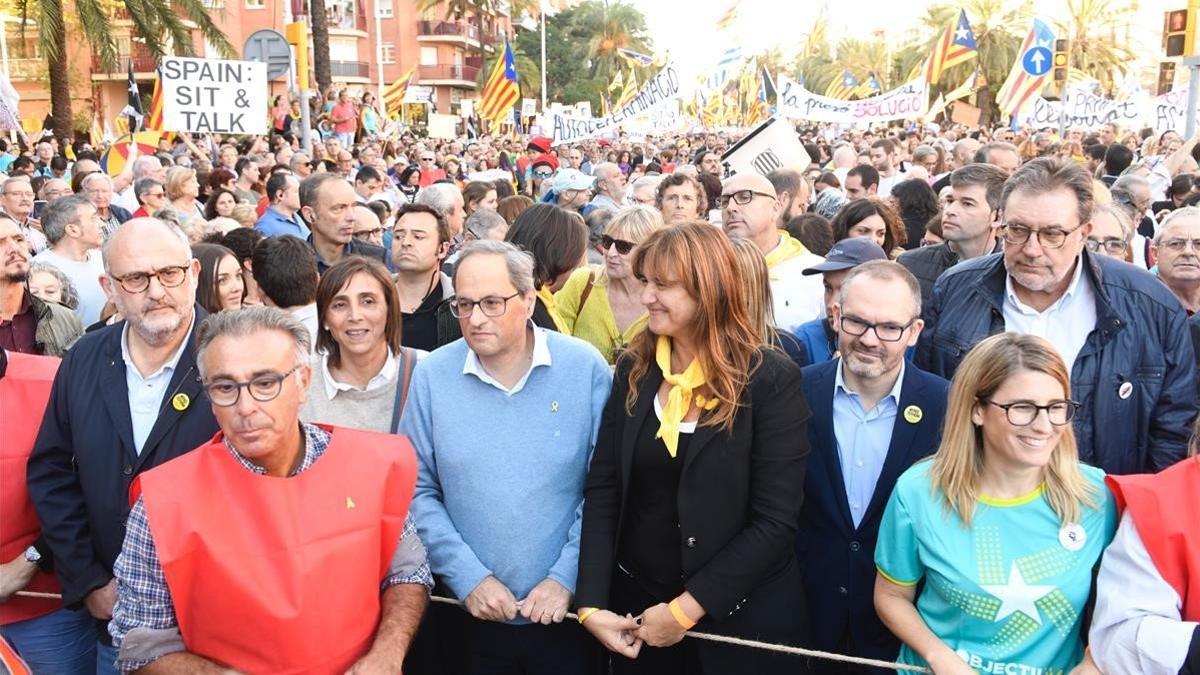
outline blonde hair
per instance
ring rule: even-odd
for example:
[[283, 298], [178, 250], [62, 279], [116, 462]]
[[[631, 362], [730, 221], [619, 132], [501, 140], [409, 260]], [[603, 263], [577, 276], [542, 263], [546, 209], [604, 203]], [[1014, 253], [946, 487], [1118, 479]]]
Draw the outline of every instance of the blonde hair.
[[164, 182], [164, 186], [167, 199], [171, 201], [175, 201], [183, 196], [183, 185], [191, 179], [196, 176], [196, 172], [191, 168], [182, 166], [174, 166], [167, 171]]
[[747, 302], [748, 316], [751, 323], [757, 330], [765, 344], [775, 344], [777, 340], [774, 324], [772, 297], [769, 282], [769, 274], [764, 255], [758, 247], [749, 239], [738, 237], [730, 240], [734, 250], [740, 272], [738, 280], [742, 287]]
[[[952, 381], [941, 443], [932, 460], [931, 485], [935, 493], [940, 490], [947, 510], [954, 511], [969, 528], [980, 493], [980, 482], [985, 459], [982, 429], [974, 424], [972, 418], [975, 408], [991, 396], [1011, 377], [1022, 370], [1048, 374], [1061, 384], [1065, 397], [1070, 397], [1070, 378], [1063, 361], [1050, 343], [1040, 337], [1014, 333], [1002, 333], [983, 340], [970, 351], [959, 367]], [[1062, 523], [1078, 522], [1081, 504], [1096, 509], [1096, 488], [1085, 480], [1079, 469], [1077, 448], [1072, 426], [1068, 424], [1063, 427], [1058, 441], [1044, 470], [1045, 497]]]
[[[627, 240], [638, 246], [645, 241], [654, 231], [663, 227], [664, 223], [661, 212], [654, 208], [641, 205], [637, 205], [623, 208], [615, 214], [604, 229], [604, 234], [619, 239]], [[607, 265], [601, 265], [596, 283], [603, 285], [608, 284]]]

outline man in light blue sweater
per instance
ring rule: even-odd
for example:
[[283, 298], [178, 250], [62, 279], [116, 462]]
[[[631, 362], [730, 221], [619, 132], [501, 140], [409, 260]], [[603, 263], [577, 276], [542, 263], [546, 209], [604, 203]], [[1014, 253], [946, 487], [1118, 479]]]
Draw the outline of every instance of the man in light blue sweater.
[[567, 674], [588, 672], [588, 640], [579, 626], [559, 625], [568, 610], [576, 579], [584, 484], [603, 409], [611, 386], [610, 369], [597, 351], [584, 341], [532, 326], [534, 303], [533, 258], [509, 243], [481, 240], [464, 247], [455, 271], [453, 309], [465, 337], [433, 352], [415, 368], [400, 430], [410, 438], [418, 453], [419, 475], [411, 509], [435, 575], [466, 607], [473, 619], [458, 644], [469, 653], [472, 673], [485, 664], [509, 663], [516, 672]]

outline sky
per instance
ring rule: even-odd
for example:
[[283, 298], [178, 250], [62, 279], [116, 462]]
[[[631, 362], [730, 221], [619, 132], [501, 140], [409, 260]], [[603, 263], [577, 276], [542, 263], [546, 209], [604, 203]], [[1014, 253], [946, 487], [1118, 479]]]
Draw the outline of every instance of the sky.
[[[695, 82], [697, 76], [713, 66], [722, 50], [733, 42], [742, 44], [747, 56], [778, 44], [786, 55], [795, 51], [803, 42], [821, 8], [822, 0], [741, 0], [735, 35], [718, 33], [715, 24], [733, 0], [627, 0], [644, 13], [655, 47], [659, 50], [669, 50], [687, 83]], [[828, 3], [827, 35], [832, 43], [845, 36], [868, 37], [875, 31], [882, 30], [895, 47], [904, 42], [908, 31], [919, 24], [918, 18], [934, 0], [835, 0]], [[1141, 37], [1148, 61], [1158, 61], [1163, 11], [1186, 6], [1187, 0], [1137, 0], [1135, 33]], [[1066, 0], [1037, 0], [1039, 17], [1051, 20], [1066, 13]]]

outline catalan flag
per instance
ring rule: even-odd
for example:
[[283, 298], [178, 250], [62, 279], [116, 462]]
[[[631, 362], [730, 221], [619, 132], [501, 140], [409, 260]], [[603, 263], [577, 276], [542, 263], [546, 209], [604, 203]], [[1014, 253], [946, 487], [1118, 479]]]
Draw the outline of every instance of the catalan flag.
[[612, 80], [608, 87], [607, 91], [618, 95], [624, 89], [624, 76], [623, 72], [618, 70], [616, 75]]
[[383, 96], [386, 115], [394, 119], [399, 117], [406, 94], [407, 88], [415, 71], [416, 67], [415, 65], [403, 75], [386, 88]]
[[860, 85], [860, 83], [849, 70], [843, 70], [841, 74], [831, 82], [823, 94], [827, 97], [838, 99], [848, 99]]
[[871, 72], [868, 77], [852, 94], [862, 99], [868, 97], [881, 93], [882, 89], [875, 73]]
[[503, 58], [498, 60], [483, 89], [477, 111], [481, 118], [489, 120], [498, 125], [519, 99], [520, 94], [514, 56], [510, 45], [506, 38]]
[[650, 56], [631, 50], [623, 48], [616, 49], [617, 54], [623, 58], [632, 66], [649, 67], [654, 63], [654, 58]]
[[163, 101], [161, 83], [161, 74], [156, 74], [146, 127], [149, 131], [164, 131], [163, 108]]
[[944, 94], [944, 101], [947, 103], [963, 98], [970, 95], [987, 86], [987, 80], [984, 74], [980, 70], [976, 70], [962, 85]]
[[735, 0], [718, 20], [716, 25], [719, 30], [726, 30], [732, 27], [736, 21], [740, 3], [740, 0]]
[[639, 86], [635, 72], [631, 70], [627, 78], [625, 78], [625, 83], [615, 105], [616, 110], [621, 110], [634, 100], [638, 92]]
[[[1018, 50], [1016, 60], [1005, 82], [997, 95], [997, 104], [1001, 112], [1015, 119], [1019, 113], [1043, 87], [1052, 74], [1052, 64], [1047, 61], [1052, 58], [1055, 36], [1046, 23], [1034, 18], [1033, 27]], [[1042, 70], [1041, 74], [1033, 74], [1038, 70]]]
[[964, 10], [960, 10], [960, 14], [957, 21], [949, 24], [938, 40], [934, 43], [932, 51], [926, 63], [925, 78], [931, 84], [935, 84], [939, 81], [944, 70], [967, 61], [978, 56], [977, 44]]

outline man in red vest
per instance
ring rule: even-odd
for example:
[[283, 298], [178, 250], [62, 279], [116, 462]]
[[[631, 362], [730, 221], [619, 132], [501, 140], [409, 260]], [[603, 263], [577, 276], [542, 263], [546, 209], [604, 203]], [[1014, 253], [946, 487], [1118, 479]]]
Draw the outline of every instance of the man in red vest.
[[[96, 646], [94, 622], [86, 609], [65, 609], [61, 600], [48, 597], [16, 596], [17, 592], [25, 591], [53, 596], [61, 594], [61, 587], [52, 573], [52, 553], [41, 536], [41, 527], [26, 487], [26, 466], [43, 416], [60, 359], [0, 350], [0, 407], [3, 411], [3, 434], [0, 438], [0, 638], [7, 641], [33, 672], [60, 673], [96, 672]], [[4, 646], [0, 643], [0, 664], [7, 663]]]
[[1197, 438], [1192, 438], [1191, 456], [1156, 475], [1108, 476], [1107, 481], [1123, 511], [1119, 528], [1103, 559], [1097, 580], [1097, 594], [1089, 641], [1092, 656], [1102, 673], [1142, 673], [1146, 675], [1200, 675], [1200, 461]]
[[425, 608], [432, 583], [425, 552], [407, 514], [416, 479], [415, 455], [406, 437], [305, 424], [297, 419], [310, 379], [308, 330], [276, 308], [257, 307], [210, 316], [199, 328], [197, 365], [221, 431], [206, 445], [141, 475], [131, 491], [135, 501], [128, 520], [126, 540], [116, 563], [117, 599], [110, 631], [119, 648], [118, 665], [122, 671], [207, 673], [228, 669], [251, 673], [398, 673]]

